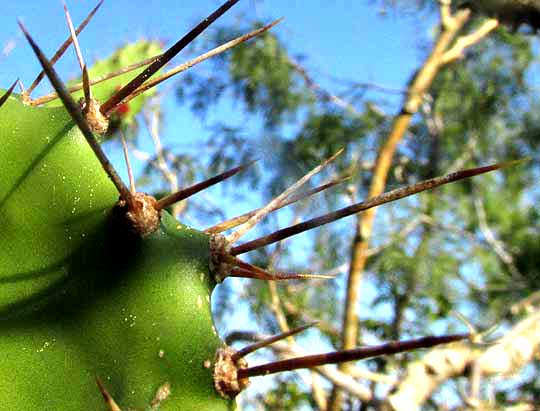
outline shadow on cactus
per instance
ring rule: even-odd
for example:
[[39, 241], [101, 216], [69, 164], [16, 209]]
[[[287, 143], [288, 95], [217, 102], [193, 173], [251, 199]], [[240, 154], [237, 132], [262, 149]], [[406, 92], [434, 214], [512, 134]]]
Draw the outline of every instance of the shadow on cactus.
[[[256, 350], [307, 328], [302, 327], [236, 351], [224, 344], [214, 329], [209, 302], [215, 286], [229, 276], [254, 278], [266, 281], [319, 278], [311, 274], [272, 272], [238, 259], [238, 255], [379, 205], [438, 186], [510, 165], [506, 163], [465, 170], [408, 186], [236, 246], [236, 242], [269, 213], [344, 181], [340, 179], [308, 192], [298, 191], [314, 174], [329, 166], [338, 153], [318, 166], [281, 195], [262, 208], [202, 231], [183, 225], [166, 212], [166, 208], [232, 176], [252, 165], [246, 164], [159, 199], [136, 191], [134, 183], [124, 184], [100, 148], [94, 134], [106, 133], [111, 115], [120, 107], [165, 79], [273, 27], [277, 22], [244, 35], [150, 81], [152, 76], [234, 4], [239, 0], [225, 3], [164, 53], [128, 67], [143, 70], [122, 87], [94, 85], [93, 71], [87, 69], [75, 35], [81, 30], [74, 28], [65, 9], [71, 34], [63, 49], [74, 43], [83, 75], [83, 84], [67, 90], [47, 59], [22, 25], [20, 25], [57, 93], [42, 99], [31, 99], [32, 88], [19, 95], [12, 94], [15, 84], [0, 98], [0, 124], [2, 179], [0, 183], [1, 228], [0, 235], [0, 318], [3, 336], [0, 340], [0, 377], [5, 382], [0, 389], [3, 408], [22, 411], [49, 410], [149, 409], [153, 410], [216, 411], [234, 408], [234, 398], [257, 376], [396, 353], [465, 339], [467, 335], [453, 335], [392, 342], [383, 345], [277, 361], [251, 368], [244, 357]], [[44, 106], [50, 99], [58, 97], [63, 105]], [[83, 90], [81, 104], [73, 100], [78, 88]], [[115, 91], [104, 101], [99, 101], [112, 87]], [[226, 236], [219, 233], [237, 229]], [[106, 78], [128, 71], [123, 69]]]

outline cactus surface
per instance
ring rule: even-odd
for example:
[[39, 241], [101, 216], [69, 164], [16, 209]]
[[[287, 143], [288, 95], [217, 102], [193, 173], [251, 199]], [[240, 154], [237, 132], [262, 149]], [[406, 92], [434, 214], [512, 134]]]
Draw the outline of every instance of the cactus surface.
[[3, 166], [3, 178], [0, 184], [2, 227], [0, 234], [0, 304], [2, 316], [0, 347], [0, 372], [2, 380], [10, 383], [1, 385], [0, 398], [7, 409], [28, 410], [98, 410], [103, 408], [103, 401], [94, 380], [98, 375], [118, 403], [132, 408], [149, 405], [159, 387], [170, 383], [171, 393], [160, 409], [207, 410], [227, 409], [228, 403], [214, 391], [211, 370], [204, 367], [205, 361], [211, 361], [221, 343], [214, 330], [210, 310], [210, 295], [215, 284], [209, 275], [209, 240], [206, 235], [182, 225], [164, 212], [159, 230], [140, 240], [116, 228], [113, 208], [118, 199], [118, 194], [83, 137], [63, 108], [37, 108], [24, 105], [13, 95], [0, 110], [1, 137], [0, 162]]

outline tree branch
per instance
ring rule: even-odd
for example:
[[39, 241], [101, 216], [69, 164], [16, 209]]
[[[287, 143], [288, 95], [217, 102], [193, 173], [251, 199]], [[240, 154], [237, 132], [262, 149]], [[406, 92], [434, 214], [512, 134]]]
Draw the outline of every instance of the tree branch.
[[420, 360], [412, 363], [407, 368], [406, 373], [399, 384], [395, 387], [395, 392], [388, 397], [388, 405], [393, 410], [419, 411], [424, 403], [428, 400], [436, 389], [448, 379], [461, 376], [475, 363], [480, 373], [485, 377], [500, 375], [512, 375], [531, 361], [539, 351], [540, 341], [540, 309], [519, 322], [500, 340], [487, 348], [466, 343], [457, 343], [445, 348], [432, 350]]
[[[402, 104], [400, 112], [395, 118], [391, 131], [386, 141], [382, 145], [379, 152], [370, 186], [368, 197], [373, 197], [381, 194], [384, 190], [387, 178], [397, 146], [403, 138], [413, 117], [417, 112], [427, 91], [441, 68], [450, 61], [446, 54], [456, 37], [470, 17], [471, 13], [470, 9], [461, 9], [452, 15], [449, 2], [445, 0], [441, 5], [441, 30], [430, 54], [417, 72], [409, 86], [406, 99]], [[345, 306], [342, 324], [342, 349], [349, 349], [358, 344], [358, 315], [357, 308], [363, 274], [367, 261], [367, 253], [375, 216], [376, 210], [372, 209], [357, 218], [356, 231], [351, 249], [351, 261], [348, 278]], [[334, 390], [329, 411], [339, 411], [341, 407], [341, 396], [338, 391]], [[488, 33], [481, 32], [474, 37], [468, 37], [460, 42], [461, 51], [473, 43], [472, 40], [478, 41]], [[346, 372], [348, 365], [343, 363], [339, 368]]]
[[459, 37], [453, 47], [444, 53], [442, 60], [442, 64], [447, 64], [459, 59], [463, 58], [465, 49], [466, 49], [478, 43], [495, 29], [499, 26], [499, 21], [495, 19], [488, 19], [474, 32], [464, 36]]
[[515, 265], [513, 257], [507, 250], [507, 247], [502, 241], [498, 239], [488, 223], [484, 203], [478, 189], [475, 188], [473, 196], [474, 207], [478, 219], [480, 231], [481, 231], [487, 243], [493, 250], [498, 257], [506, 266], [512, 276], [517, 280], [524, 278]]

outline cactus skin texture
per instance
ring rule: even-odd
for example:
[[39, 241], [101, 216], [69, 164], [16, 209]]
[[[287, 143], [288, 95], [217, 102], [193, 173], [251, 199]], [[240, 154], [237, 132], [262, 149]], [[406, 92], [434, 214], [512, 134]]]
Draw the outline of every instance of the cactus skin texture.
[[142, 239], [129, 236], [115, 222], [113, 208], [118, 199], [118, 194], [83, 137], [63, 108], [41, 108], [25, 106], [13, 95], [0, 109], [0, 163], [3, 169], [0, 184], [0, 281], [0, 401], [2, 409], [22, 411], [70, 410], [85, 411], [103, 410], [106, 406], [94, 380], [98, 375], [122, 411], [148, 408], [158, 389], [168, 382], [171, 388], [171, 395], [153, 409], [190, 411], [231, 410], [233, 401], [221, 398], [214, 389], [211, 370], [202, 364], [212, 361], [216, 350], [223, 345], [214, 330], [210, 308], [210, 295], [215, 284], [209, 273], [209, 240], [206, 235], [182, 225], [164, 211], [159, 230]]

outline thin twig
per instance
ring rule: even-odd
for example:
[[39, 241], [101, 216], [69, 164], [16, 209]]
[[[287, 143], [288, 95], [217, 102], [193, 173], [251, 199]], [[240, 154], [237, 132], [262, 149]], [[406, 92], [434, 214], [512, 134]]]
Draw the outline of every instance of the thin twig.
[[336, 159], [343, 151], [341, 148], [339, 151], [309, 172], [281, 194], [268, 203], [265, 207], [263, 207], [236, 231], [226, 237], [229, 244], [233, 244], [254, 227], [261, 220], [279, 205], [283, 203], [286, 199], [308, 181], [311, 177], [319, 172]]
[[[287, 311], [287, 316], [292, 316], [299, 319], [303, 322], [313, 322], [315, 318], [313, 318], [303, 310], [298, 309], [296, 305], [290, 301], [284, 300], [282, 303], [283, 308]], [[339, 337], [339, 332], [335, 325], [327, 321], [322, 320], [318, 320], [318, 329], [326, 334], [328, 334], [333, 337]], [[269, 286], [270, 285], [275, 283], [268, 282]]]
[[166, 51], [155, 61], [142, 72], [105, 102], [101, 107], [101, 111], [105, 116], [111, 112], [127, 97], [145, 82], [149, 78], [158, 71], [205, 30], [209, 26], [240, 0], [228, 0], [220, 7], [196, 26], [176, 43]]
[[292, 59], [288, 59], [288, 64], [302, 77], [308, 88], [312, 90], [315, 95], [320, 94], [324, 99], [333, 103], [337, 106], [349, 112], [356, 117], [360, 117], [361, 113], [350, 103], [346, 101], [340, 97], [324, 89], [308, 74], [307, 70], [296, 61]]
[[504, 243], [496, 238], [496, 236], [488, 223], [485, 208], [479, 190], [475, 189], [474, 198], [473, 202], [479, 224], [480, 229], [487, 243], [499, 258], [507, 267], [514, 279], [521, 279], [524, 277], [515, 266], [513, 256], [507, 251]]
[[[270, 294], [271, 300], [271, 311], [273, 312], [279, 327], [282, 332], [286, 332], [290, 330], [287, 318], [282, 308], [281, 300], [279, 295], [277, 282], [272, 281], [268, 281], [267, 284]], [[319, 384], [318, 376], [315, 370], [311, 370], [311, 384], [312, 396], [320, 411], [325, 411], [327, 406], [326, 394], [323, 387]], [[269, 258], [269, 267], [271, 268], [275, 266], [283, 250], [279, 243], [274, 249]], [[283, 344], [287, 344], [289, 349], [298, 349], [294, 336], [289, 336], [286, 341], [283, 341]], [[294, 223], [298, 217], [293, 215], [291, 222]], [[306, 323], [314, 323], [314, 321], [312, 320]], [[271, 348], [275, 349], [275, 344]]]
[[[93, 10], [90, 12], [83, 22], [79, 25], [75, 31], [76, 35], [79, 35], [86, 26], [90, 21], [101, 6], [104, 0], [100, 0]], [[72, 41], [72, 36], [69, 36], [50, 60], [51, 65], [54, 65], [67, 49]], [[45, 75], [45, 71], [43, 69], [38, 75], [26, 92], [27, 95], [29, 96], [43, 78]]]
[[19, 20], [19, 25], [29, 43], [39, 60], [48, 78], [60, 97], [66, 109], [79, 128], [94, 152], [105, 171], [119, 192], [122, 199], [129, 203], [133, 200], [130, 191], [124, 184], [98, 143], [83, 116], [79, 107], [68, 92], [51, 64], [29, 34], [23, 24]]
[[[177, 192], [179, 188], [178, 179], [175, 172], [171, 169], [165, 158], [164, 151], [160, 136], [160, 120], [159, 105], [156, 105], [155, 108], [143, 111], [143, 118], [147, 129], [154, 143], [156, 162], [149, 161], [163, 176], [169, 182], [169, 192]], [[185, 206], [185, 202], [183, 203], [177, 203], [173, 205], [172, 211], [173, 215], [177, 217], [182, 211]]]
[[230, 252], [233, 255], [241, 254], [270, 244], [300, 233], [360, 212], [390, 202], [424, 191], [432, 189], [436, 187], [484, 173], [514, 165], [524, 160], [517, 160], [487, 166], [464, 170], [452, 173], [393, 190], [367, 200], [341, 209], [277, 231], [271, 234], [232, 248]]
[[392, 237], [389, 241], [375, 247], [371, 248], [366, 251], [366, 256], [371, 257], [378, 254], [400, 241], [406, 238], [420, 225], [424, 222], [422, 217], [416, 217], [411, 220], [401, 228], [401, 230], [394, 235]]
[[396, 377], [392, 376], [371, 371], [370, 370], [358, 367], [359, 366], [349, 365], [348, 372], [353, 378], [369, 380], [374, 382], [393, 386], [398, 383], [399, 379]]

